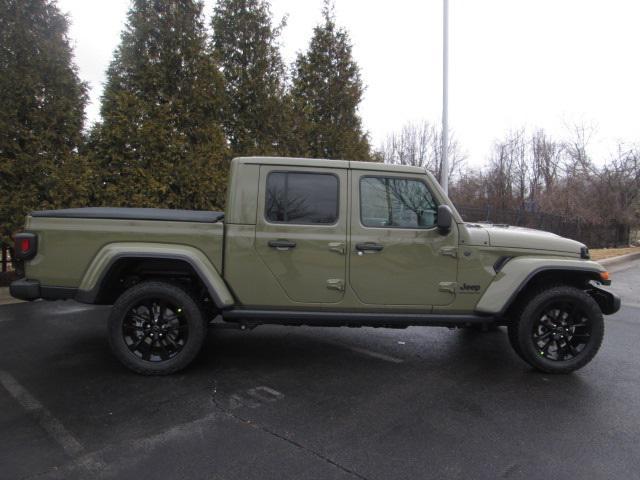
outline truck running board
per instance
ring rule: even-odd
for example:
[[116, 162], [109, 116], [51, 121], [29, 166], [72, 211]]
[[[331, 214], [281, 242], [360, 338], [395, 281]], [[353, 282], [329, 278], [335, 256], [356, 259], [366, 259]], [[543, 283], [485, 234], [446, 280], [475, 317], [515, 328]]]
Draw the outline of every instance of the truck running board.
[[459, 327], [495, 323], [496, 317], [484, 315], [416, 313], [370, 312], [311, 311], [289, 310], [252, 309], [237, 308], [221, 312], [225, 321], [249, 325], [264, 324], [287, 325], [334, 326], [405, 328], [409, 326], [430, 326]]

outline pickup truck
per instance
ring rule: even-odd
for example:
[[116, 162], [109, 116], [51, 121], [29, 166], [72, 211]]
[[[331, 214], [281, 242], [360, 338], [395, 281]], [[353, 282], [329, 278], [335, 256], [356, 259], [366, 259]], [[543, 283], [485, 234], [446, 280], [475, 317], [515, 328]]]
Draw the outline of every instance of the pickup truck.
[[509, 226], [464, 222], [433, 176], [421, 168], [352, 161], [261, 157], [245, 157], [232, 160], [226, 212], [130, 208], [84, 208], [31, 212], [24, 231], [16, 235], [15, 255], [23, 260], [25, 277], [12, 283], [10, 293], [18, 299], [70, 299], [91, 304], [113, 305], [108, 322], [109, 343], [116, 357], [127, 367], [141, 374], [168, 374], [186, 367], [202, 349], [208, 324], [222, 324], [248, 330], [261, 324], [405, 328], [409, 326], [438, 326], [483, 329], [506, 326], [511, 345], [524, 361], [543, 372], [567, 373], [586, 365], [597, 353], [604, 335], [603, 314], [612, 314], [620, 308], [620, 298], [600, 285], [610, 285], [609, 275], [601, 265], [589, 259], [588, 249], [581, 243], [546, 232]]

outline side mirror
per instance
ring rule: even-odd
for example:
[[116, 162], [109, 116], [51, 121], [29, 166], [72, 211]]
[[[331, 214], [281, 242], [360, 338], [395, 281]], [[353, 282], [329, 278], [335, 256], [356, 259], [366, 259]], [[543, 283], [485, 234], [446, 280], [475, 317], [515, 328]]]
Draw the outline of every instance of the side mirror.
[[442, 234], [446, 234], [450, 231], [452, 222], [452, 211], [448, 205], [439, 205], [437, 212], [437, 226], [439, 230]]

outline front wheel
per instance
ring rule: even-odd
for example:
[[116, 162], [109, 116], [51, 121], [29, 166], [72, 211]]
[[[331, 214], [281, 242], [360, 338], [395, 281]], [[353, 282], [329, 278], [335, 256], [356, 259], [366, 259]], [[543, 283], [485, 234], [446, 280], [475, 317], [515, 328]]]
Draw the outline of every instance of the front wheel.
[[173, 373], [184, 368], [196, 357], [204, 342], [206, 334], [206, 325], [200, 305], [187, 291], [175, 285], [162, 282], [150, 281], [137, 284], [123, 293], [114, 304], [108, 322], [109, 343], [114, 354], [126, 367], [138, 373], [148, 375], [163, 375]]
[[514, 318], [509, 326], [509, 337], [516, 351], [525, 361], [538, 370], [549, 373], [569, 373], [582, 367], [591, 361], [598, 351], [603, 340], [604, 330], [603, 315], [596, 301], [589, 295], [576, 287], [561, 285], [540, 290], [530, 295]]

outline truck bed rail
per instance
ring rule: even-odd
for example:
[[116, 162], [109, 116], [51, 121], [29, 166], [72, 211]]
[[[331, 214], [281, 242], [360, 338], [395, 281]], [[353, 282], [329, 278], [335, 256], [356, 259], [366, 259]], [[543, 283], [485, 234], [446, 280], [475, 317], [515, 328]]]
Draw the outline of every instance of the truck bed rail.
[[99, 219], [134, 220], [167, 221], [206, 223], [216, 223], [224, 219], [224, 212], [150, 208], [121, 208], [99, 207], [88, 207], [86, 208], [81, 208], [35, 211], [31, 213], [31, 217], [74, 218]]

